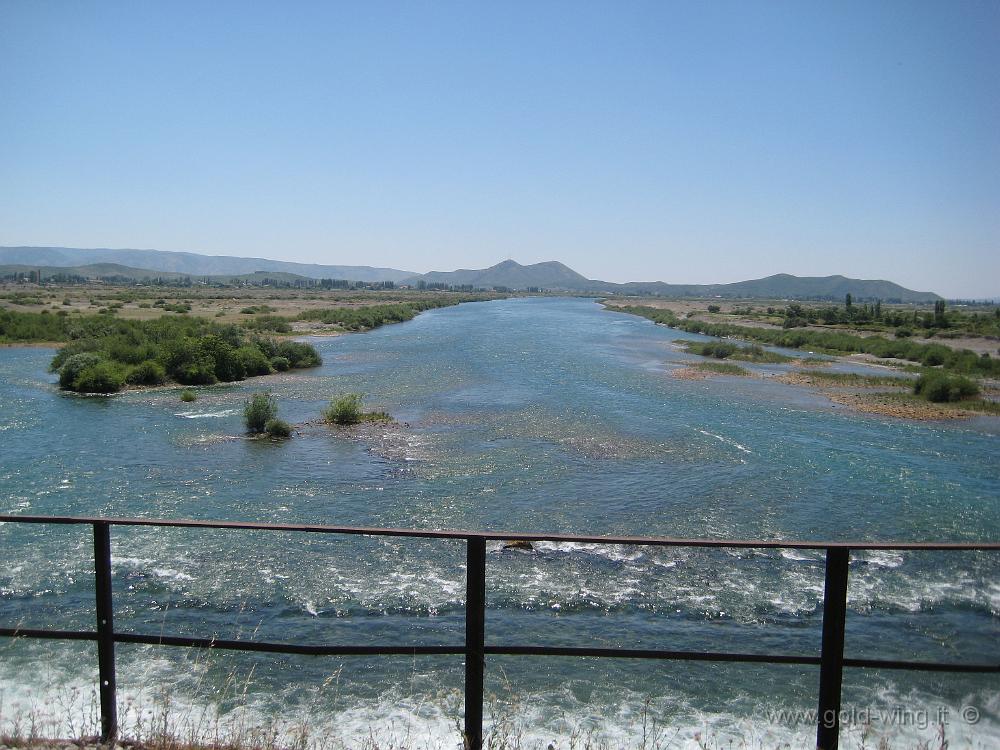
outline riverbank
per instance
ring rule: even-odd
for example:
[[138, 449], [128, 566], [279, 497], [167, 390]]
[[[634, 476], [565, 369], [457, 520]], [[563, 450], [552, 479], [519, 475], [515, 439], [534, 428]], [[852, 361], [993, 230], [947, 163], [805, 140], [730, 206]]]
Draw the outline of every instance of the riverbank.
[[294, 318], [273, 315], [274, 307], [264, 304], [247, 307], [240, 312], [253, 316], [234, 324], [187, 314], [191, 305], [166, 304], [162, 299], [144, 308], [159, 307], [161, 316], [147, 320], [117, 317], [123, 303], [104, 308], [96, 315], [74, 315], [63, 309], [24, 312], [0, 308], [0, 342], [18, 345], [62, 346], [51, 362], [49, 370], [59, 373], [59, 388], [83, 394], [110, 394], [141, 386], [177, 385], [192, 386], [238, 381], [284, 371], [319, 366], [321, 359], [312, 345], [288, 340], [293, 336], [337, 336], [347, 332], [362, 332], [393, 323], [409, 321], [424, 311], [479, 300], [481, 295], [433, 295], [398, 303], [309, 309]]
[[[672, 310], [640, 305], [622, 306], [603, 301], [606, 310], [639, 316], [674, 329], [717, 338], [746, 341], [768, 346], [838, 355], [861, 353], [871, 355], [884, 362], [898, 360], [909, 366], [938, 367], [953, 373], [986, 378], [1000, 378], [1000, 360], [987, 354], [979, 355], [969, 349], [952, 349], [939, 343], [921, 344], [911, 340], [912, 334], [893, 338], [872, 334], [861, 335], [858, 331], [845, 332], [840, 329], [810, 330], [798, 325], [787, 325], [780, 328], [765, 328], [740, 325], [728, 322], [706, 323], [689, 317], [681, 319]], [[785, 322], [793, 322], [798, 319], [787, 318]]]
[[[671, 374], [676, 379], [694, 381], [726, 376], [750, 377], [777, 382], [794, 387], [808, 388], [825, 397], [831, 402], [862, 414], [871, 414], [918, 421], [954, 420], [985, 416], [1000, 417], [1000, 403], [993, 400], [964, 401], [937, 403], [920, 398], [911, 392], [911, 382], [908, 378], [888, 376], [868, 376], [851, 373], [836, 373], [795, 371], [779, 374], [756, 373], [736, 364], [709, 362], [694, 363], [672, 369]], [[989, 392], [990, 399], [997, 394]]]

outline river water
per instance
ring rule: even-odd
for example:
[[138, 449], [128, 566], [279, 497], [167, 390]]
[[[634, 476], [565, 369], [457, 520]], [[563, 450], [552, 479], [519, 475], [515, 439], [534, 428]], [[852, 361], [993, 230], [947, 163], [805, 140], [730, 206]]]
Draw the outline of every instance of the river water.
[[[46, 369], [51, 349], [0, 349], [0, 512], [217, 519], [376, 526], [773, 539], [997, 541], [1000, 537], [1000, 429], [995, 418], [955, 423], [918, 423], [846, 412], [808, 391], [757, 378], [676, 379], [669, 372], [692, 358], [671, 345], [676, 338], [701, 338], [603, 309], [591, 300], [514, 299], [440, 309], [364, 334], [313, 340], [325, 360], [321, 368], [199, 390], [198, 401], [184, 405], [173, 388], [90, 399], [59, 393]], [[464, 548], [458, 542], [129, 528], [112, 531], [116, 628], [122, 631], [320, 643], [454, 644], [464, 639]], [[757, 550], [718, 551], [540, 543], [533, 552], [488, 547], [487, 642], [817, 654], [820, 644], [823, 567], [819, 553]], [[488, 718], [497, 737], [518, 738], [522, 746], [641, 745], [642, 728], [663, 747], [809, 747], [816, 731], [808, 721], [768, 715], [773, 710], [814, 708], [818, 668], [558, 658], [490, 657], [487, 663]], [[462, 657], [283, 657], [119, 645], [119, 686], [124, 722], [146, 722], [167, 704], [171, 720], [215, 727], [273, 724], [288, 734], [303, 724], [328, 743], [352, 746], [372, 734], [382, 746], [455, 747], [462, 700]], [[874, 553], [854, 555], [850, 571], [846, 654], [860, 657], [995, 662], [1000, 642], [1000, 560], [984, 553]], [[952, 747], [996, 747], [1000, 739], [1000, 685], [995, 677], [846, 670], [844, 706], [861, 717], [847, 726], [845, 747], [862, 743], [865, 718], [902, 748], [933, 736], [941, 719]], [[10, 626], [90, 629], [94, 624], [90, 528], [1, 525], [0, 622]], [[30, 713], [64, 736], [93, 721], [95, 657], [93, 645], [23, 640], [0, 642], [0, 724]], [[399, 425], [359, 431], [308, 424], [286, 443], [242, 439], [241, 407], [249, 392], [265, 389], [277, 395], [283, 419], [305, 424], [336, 394], [356, 390], [397, 417]]]

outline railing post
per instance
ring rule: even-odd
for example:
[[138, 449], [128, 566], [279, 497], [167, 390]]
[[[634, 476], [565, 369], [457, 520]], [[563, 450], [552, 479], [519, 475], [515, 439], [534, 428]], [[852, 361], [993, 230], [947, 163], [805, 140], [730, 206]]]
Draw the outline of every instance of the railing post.
[[483, 719], [485, 615], [485, 541], [482, 537], [467, 537], [467, 578], [465, 666], [465, 747], [469, 750], [481, 750], [483, 742]]
[[110, 535], [110, 525], [105, 522], [93, 523], [94, 544], [98, 663], [99, 667], [99, 689], [101, 712], [101, 740], [104, 744], [117, 738], [118, 729], [116, 697], [115, 652], [112, 589]]
[[848, 569], [850, 550], [845, 548], [828, 548], [826, 558], [820, 678], [818, 710], [817, 745], [818, 750], [838, 750], [845, 633]]

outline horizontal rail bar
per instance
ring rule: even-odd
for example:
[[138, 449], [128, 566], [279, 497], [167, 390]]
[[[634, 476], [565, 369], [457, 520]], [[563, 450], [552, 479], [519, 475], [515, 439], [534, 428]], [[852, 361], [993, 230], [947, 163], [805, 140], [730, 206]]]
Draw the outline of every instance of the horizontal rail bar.
[[295, 654], [318, 656], [350, 656], [407, 655], [456, 655], [465, 652], [462, 646], [433, 646], [373, 645], [369, 646], [349, 645], [316, 645], [199, 638], [195, 637], [155, 636], [136, 634], [115, 634], [115, 642], [120, 643], [205, 648], [259, 652]]
[[[496, 646], [486, 645], [485, 652], [490, 655], [558, 656], [706, 661], [784, 664], [819, 665], [821, 661], [820, 656], [759, 654], [749, 653], [680, 651], [672, 650], [645, 650], [610, 648], [521, 646]], [[948, 663], [852, 658], [844, 658], [844, 665], [848, 667], [905, 670], [946, 671], [976, 673], [1000, 673], [1000, 664], [956, 664]]]
[[485, 652], [489, 655], [590, 657], [611, 658], [709, 661], [771, 663], [780, 664], [819, 664], [819, 657], [791, 655], [781, 655], [665, 650], [652, 650], [609, 648], [525, 646], [496, 646], [486, 645]]
[[[465, 647], [460, 645], [370, 646], [338, 645], [311, 645], [190, 637], [116, 633], [114, 639], [116, 643], [187, 647], [325, 656], [349, 655], [368, 656], [391, 655], [458, 655], [464, 653]], [[556, 656], [732, 662], [780, 664], [820, 665], [819, 656], [637, 649], [506, 645], [486, 645], [483, 652], [488, 655], [527, 656]], [[844, 658], [844, 667], [860, 668], [967, 673], [1000, 673], [1000, 664], [947, 663], [853, 658]], [[97, 641], [97, 633], [92, 631], [73, 631], [18, 628], [0, 628], [0, 636], [64, 640]]]
[[522, 532], [445, 530], [339, 526], [308, 524], [284, 524], [230, 521], [210, 521], [181, 519], [113, 518], [81, 516], [36, 516], [1, 514], [0, 523], [63, 524], [82, 524], [105, 523], [116, 526], [161, 527], [275, 531], [374, 536], [411, 537], [415, 538], [467, 540], [473, 538], [495, 541], [546, 541], [647, 546], [727, 548], [798, 549], [828, 550], [834, 549], [901, 551], [1000, 551], [1000, 542], [868, 542], [846, 541], [758, 540], [621, 536], [597, 536]]
[[[152, 635], [125, 633], [115, 633], [114, 643], [201, 648], [324, 656], [349, 655], [456, 655], [464, 653], [464, 646], [392, 645], [312, 645], [180, 636]], [[97, 641], [98, 633], [91, 631], [72, 631], [17, 628], [0, 628], [0, 636], [64, 640], [80, 640]]]
[[98, 636], [95, 631], [79, 631], [57, 630], [22, 628], [0, 628], [0, 637], [27, 638], [62, 640], [83, 641], [96, 641]]

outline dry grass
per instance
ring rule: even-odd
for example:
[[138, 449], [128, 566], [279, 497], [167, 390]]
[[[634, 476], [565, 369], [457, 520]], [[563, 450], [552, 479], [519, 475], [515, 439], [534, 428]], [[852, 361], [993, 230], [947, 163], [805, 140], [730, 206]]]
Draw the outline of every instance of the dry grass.
[[[241, 313], [242, 309], [265, 305], [272, 309], [265, 314], [295, 318], [305, 311], [327, 309], [331, 307], [362, 307], [426, 299], [429, 293], [405, 290], [364, 291], [311, 289], [307, 290], [240, 287], [215, 288], [131, 287], [118, 287], [100, 284], [82, 286], [70, 285], [63, 286], [51, 285], [32, 291], [32, 298], [38, 297], [44, 304], [17, 305], [14, 295], [21, 291], [16, 284], [0, 284], [0, 307], [22, 312], [40, 312], [47, 309], [53, 314], [61, 310], [71, 313], [92, 314], [119, 302], [122, 306], [114, 314], [123, 319], [148, 320], [179, 313], [167, 311], [153, 303], [163, 298], [169, 304], [182, 303], [191, 305], [189, 315], [209, 318], [224, 323], [245, 323], [253, 319], [255, 315]], [[302, 325], [303, 332], [308, 332], [310, 326]]]

